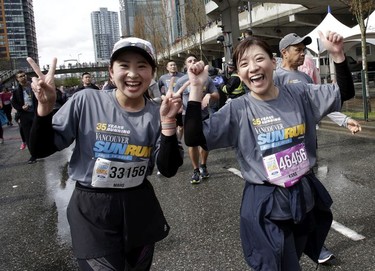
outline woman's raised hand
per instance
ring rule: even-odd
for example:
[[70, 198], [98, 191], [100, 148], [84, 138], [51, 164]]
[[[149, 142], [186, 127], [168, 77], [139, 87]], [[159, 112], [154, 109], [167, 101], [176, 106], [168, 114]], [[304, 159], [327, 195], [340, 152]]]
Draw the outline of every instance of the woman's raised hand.
[[188, 71], [189, 80], [190, 84], [190, 88], [189, 101], [196, 101], [201, 102], [203, 97], [203, 93], [204, 89], [203, 88], [206, 83], [208, 79], [208, 65], [205, 65], [203, 61], [200, 61], [196, 63], [189, 66]]
[[45, 116], [52, 112], [56, 101], [56, 89], [54, 80], [54, 76], [56, 68], [57, 59], [53, 58], [50, 68], [47, 74], [43, 74], [40, 69], [40, 68], [35, 62], [32, 58], [28, 57], [27, 60], [29, 64], [35, 72], [37, 76], [32, 78], [32, 89], [38, 101], [38, 105], [37, 112], [39, 116]]
[[324, 35], [321, 31], [318, 31], [319, 36], [322, 43], [324, 47], [330, 54], [334, 62], [339, 63], [343, 62], [345, 59], [343, 40], [343, 36], [335, 32], [329, 31]]
[[161, 98], [163, 99], [160, 110], [161, 120], [162, 122], [166, 119], [175, 119], [176, 115], [179, 111], [182, 105], [182, 101], [181, 94], [186, 87], [187, 87], [189, 83], [188, 80], [175, 94], [173, 90], [174, 83], [176, 79], [175, 77], [172, 77], [169, 83], [168, 91], [167, 91], [166, 95]]

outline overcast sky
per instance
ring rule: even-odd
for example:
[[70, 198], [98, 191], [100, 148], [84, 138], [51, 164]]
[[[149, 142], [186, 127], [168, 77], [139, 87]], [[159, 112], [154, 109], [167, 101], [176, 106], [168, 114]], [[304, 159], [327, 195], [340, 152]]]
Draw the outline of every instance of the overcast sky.
[[80, 62], [94, 62], [94, 48], [92, 36], [91, 21], [91, 11], [99, 11], [100, 7], [108, 8], [109, 11], [119, 12], [119, 0], [64, 0], [60, 1], [52, 0], [33, 0], [39, 58], [39, 62], [41, 66], [51, 63], [53, 56], [58, 58], [58, 65], [64, 64], [64, 60], [71, 59], [75, 59], [79, 58]]

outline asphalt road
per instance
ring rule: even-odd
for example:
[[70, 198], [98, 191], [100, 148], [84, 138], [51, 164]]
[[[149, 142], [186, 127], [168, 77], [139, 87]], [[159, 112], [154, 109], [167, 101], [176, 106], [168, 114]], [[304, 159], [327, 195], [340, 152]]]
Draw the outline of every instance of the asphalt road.
[[[65, 211], [74, 183], [67, 180], [66, 165], [71, 151], [67, 149], [31, 165], [25, 164], [29, 157], [28, 150], [19, 150], [20, 141], [17, 128], [4, 128], [5, 143], [0, 148], [0, 271], [75, 271], [77, 267], [71, 252], [71, 244], [68, 225], [66, 221]], [[208, 166], [211, 176], [208, 180], [194, 186], [189, 183], [192, 171], [188, 156], [176, 176], [169, 179], [154, 175], [149, 178], [153, 184], [171, 228], [170, 236], [157, 244], [152, 271], [205, 271], [250, 270], [244, 261], [239, 238], [239, 208], [242, 195], [243, 180], [234, 173], [239, 169], [232, 150], [224, 149], [210, 152]], [[346, 132], [341, 132], [319, 129], [318, 176], [328, 189], [334, 200], [333, 210], [336, 229], [331, 229], [326, 244], [336, 255], [336, 259], [326, 266], [319, 265], [318, 270], [347, 271], [359, 270], [364, 271], [375, 271], [375, 226], [374, 207], [375, 179], [374, 175], [375, 147], [375, 136], [353, 136]], [[316, 265], [306, 257], [301, 259], [303, 270], [316, 270]], [[365, 238], [357, 241], [353, 240], [356, 233]]]

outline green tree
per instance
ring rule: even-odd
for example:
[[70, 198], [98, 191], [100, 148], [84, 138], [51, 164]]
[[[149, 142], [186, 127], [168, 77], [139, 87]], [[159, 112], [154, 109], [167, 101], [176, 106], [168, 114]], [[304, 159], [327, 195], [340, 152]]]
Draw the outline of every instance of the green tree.
[[134, 31], [133, 29], [134, 36], [143, 39], [147, 39], [144, 26], [145, 24], [145, 18], [143, 14], [144, 13], [139, 13], [135, 16], [134, 21]]
[[360, 29], [361, 35], [362, 62], [362, 68], [364, 72], [364, 81], [366, 98], [364, 103], [365, 107], [365, 119], [368, 120], [367, 109], [371, 112], [371, 107], [369, 91], [368, 69], [367, 65], [366, 42], [366, 33], [368, 22], [368, 18], [370, 14], [374, 11], [375, 7], [375, 0], [340, 0], [340, 2], [345, 3], [350, 9], [350, 10], [356, 18]]
[[61, 84], [58, 85], [62, 85], [68, 87], [73, 87], [79, 85], [81, 83], [81, 79], [76, 77], [68, 77], [63, 79]]
[[137, 14], [134, 25], [134, 35], [141, 38], [148, 40], [152, 43], [155, 49], [156, 57], [158, 59], [160, 54], [165, 55], [169, 58], [170, 56], [170, 45], [169, 36], [170, 30], [168, 26], [166, 1], [146, 0], [143, 4], [138, 7]]

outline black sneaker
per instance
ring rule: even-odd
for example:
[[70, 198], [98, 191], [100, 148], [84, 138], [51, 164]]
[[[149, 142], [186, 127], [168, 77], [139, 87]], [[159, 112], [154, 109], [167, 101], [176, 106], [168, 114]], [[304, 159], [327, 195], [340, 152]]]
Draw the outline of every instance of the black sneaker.
[[37, 162], [37, 159], [34, 157], [30, 157], [30, 158], [27, 163], [29, 164], [33, 164]]
[[199, 172], [200, 170], [200, 174], [202, 179], [206, 179], [210, 177], [210, 175], [208, 171], [207, 172], [207, 168], [206, 165], [202, 164], [200, 167]]
[[191, 178], [191, 184], [199, 184], [201, 180], [200, 176], [200, 172], [199, 169], [195, 169]]
[[318, 260], [318, 263], [321, 264], [325, 263], [334, 258], [334, 254], [330, 251], [324, 246], [323, 246], [320, 253]]

